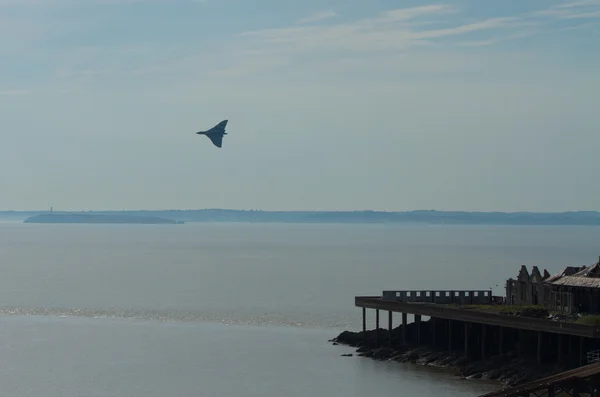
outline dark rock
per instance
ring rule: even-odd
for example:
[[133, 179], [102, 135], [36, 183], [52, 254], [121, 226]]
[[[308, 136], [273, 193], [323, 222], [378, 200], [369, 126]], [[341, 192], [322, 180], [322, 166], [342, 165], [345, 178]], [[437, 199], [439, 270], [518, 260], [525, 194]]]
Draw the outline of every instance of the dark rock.
[[489, 371], [481, 375], [483, 379], [492, 380], [496, 380], [501, 376], [503, 372], [502, 369], [497, 369], [495, 370]]
[[437, 363], [438, 366], [446, 366], [452, 362], [455, 361], [455, 358], [451, 356], [447, 356], [447, 357], [440, 359]]
[[380, 348], [378, 349], [373, 351], [373, 355], [372, 357], [377, 360], [386, 360], [390, 358], [393, 352], [393, 351], [387, 348]]
[[[462, 378], [495, 380], [509, 386], [514, 386], [565, 370], [570, 368], [546, 367], [538, 367], [535, 357], [529, 358], [520, 358], [514, 350], [506, 351], [504, 355], [493, 356], [483, 360], [473, 360], [463, 356], [463, 351], [444, 351], [428, 347], [418, 347], [413, 344], [403, 344], [401, 325], [390, 332], [386, 329], [372, 330], [365, 332], [358, 332], [344, 331], [331, 340], [332, 343], [354, 347], [358, 356], [368, 357], [377, 360], [385, 360], [443, 367], [453, 371]], [[422, 340], [428, 340], [428, 322], [421, 322]], [[414, 322], [407, 326], [406, 335], [414, 335]], [[530, 316], [542, 315], [541, 311], [533, 310]]]

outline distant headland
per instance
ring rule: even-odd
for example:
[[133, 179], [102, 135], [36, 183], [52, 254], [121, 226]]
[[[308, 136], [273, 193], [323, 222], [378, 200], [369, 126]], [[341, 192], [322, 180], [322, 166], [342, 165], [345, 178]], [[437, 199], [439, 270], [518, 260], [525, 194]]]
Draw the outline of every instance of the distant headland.
[[46, 213], [32, 216], [25, 219], [22, 223], [80, 223], [95, 224], [99, 223], [106, 224], [180, 224], [184, 222], [153, 216], [140, 216], [121, 214], [116, 214], [62, 213]]
[[28, 223], [52, 222], [105, 223], [136, 223], [223, 222], [282, 223], [333, 223], [398, 224], [461, 225], [511, 225], [600, 226], [600, 211], [578, 211], [554, 213], [519, 212], [480, 212], [421, 210], [398, 212], [372, 211], [273, 211], [251, 210], [209, 209], [198, 209], [196, 210], [142, 210], [61, 212], [63, 211], [0, 211], [0, 219], [11, 220], [24, 220]]

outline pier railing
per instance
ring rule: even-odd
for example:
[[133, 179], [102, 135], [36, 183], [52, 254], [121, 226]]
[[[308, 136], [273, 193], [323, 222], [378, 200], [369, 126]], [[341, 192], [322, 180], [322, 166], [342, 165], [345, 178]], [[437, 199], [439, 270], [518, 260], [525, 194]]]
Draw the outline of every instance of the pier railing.
[[382, 292], [382, 300], [409, 302], [407, 303], [432, 303], [443, 304], [486, 305], [498, 302], [498, 297], [494, 297], [491, 290], [406, 290], [392, 291], [388, 290]]
[[587, 363], [595, 363], [600, 362], [600, 350], [593, 350], [595, 351], [591, 351], [587, 352], [586, 356], [587, 360]]

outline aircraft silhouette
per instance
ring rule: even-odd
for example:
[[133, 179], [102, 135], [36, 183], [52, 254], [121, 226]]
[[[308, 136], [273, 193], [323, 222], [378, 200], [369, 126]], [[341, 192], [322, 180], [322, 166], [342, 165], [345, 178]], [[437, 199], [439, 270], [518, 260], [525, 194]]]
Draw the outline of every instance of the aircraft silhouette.
[[195, 134], [206, 135], [212, 142], [216, 147], [221, 148], [222, 144], [223, 136], [226, 135], [225, 128], [229, 120], [223, 120], [214, 127], [208, 130], [204, 131], [200, 131]]

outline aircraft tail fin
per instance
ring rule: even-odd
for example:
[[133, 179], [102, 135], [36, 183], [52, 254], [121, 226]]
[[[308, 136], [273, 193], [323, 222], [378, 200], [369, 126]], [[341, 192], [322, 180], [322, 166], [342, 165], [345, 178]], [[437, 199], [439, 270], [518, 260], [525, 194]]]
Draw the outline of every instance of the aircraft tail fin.
[[222, 144], [223, 136], [227, 134], [225, 130], [228, 120], [223, 120], [214, 127], [204, 132], [204, 133], [212, 142], [215, 146], [221, 148]]

